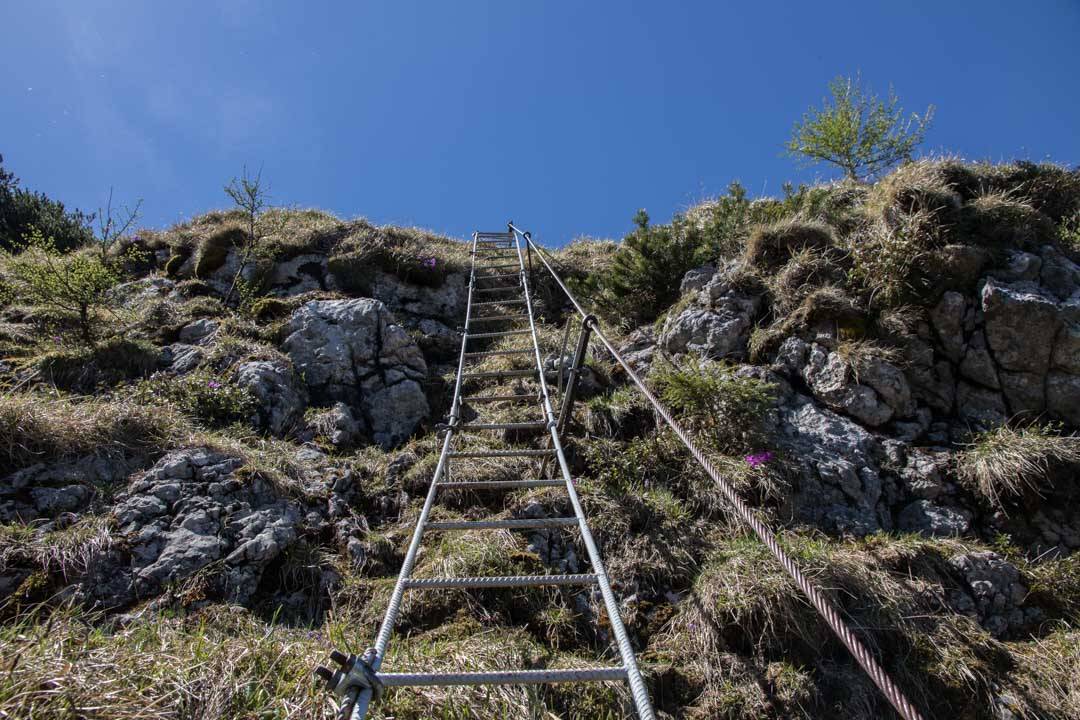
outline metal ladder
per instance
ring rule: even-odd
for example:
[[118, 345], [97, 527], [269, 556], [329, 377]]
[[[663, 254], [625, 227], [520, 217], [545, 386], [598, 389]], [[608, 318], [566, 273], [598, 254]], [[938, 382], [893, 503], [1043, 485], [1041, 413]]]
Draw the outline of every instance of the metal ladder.
[[[599, 551], [589, 527], [566, 460], [560, 436], [567, 419], [595, 317], [584, 317], [558, 416], [553, 408], [538, 339], [529, 279], [532, 261], [529, 237], [524, 244], [512, 228], [507, 232], [475, 232], [472, 237], [468, 300], [452, 404], [437, 466], [374, 645], [359, 657], [335, 651], [330, 656], [339, 669], [318, 668], [316, 672], [340, 698], [339, 716], [362, 720], [385, 688], [411, 686], [505, 685], [594, 682], [627, 682], [639, 719], [653, 720], [655, 715]], [[447, 588], [467, 589], [533, 587], [543, 586], [591, 586], [599, 588], [622, 665], [572, 669], [525, 669], [484, 672], [380, 672], [405, 592]], [[573, 528], [577, 527], [591, 563], [592, 573], [509, 576], [415, 578], [411, 577], [424, 532], [499, 529]], [[557, 518], [433, 522], [428, 519], [441, 489], [506, 490], [564, 486], [575, 515]], [[535, 457], [543, 461], [542, 469], [554, 459], [560, 478], [476, 481], [450, 479], [450, 464], [455, 458], [495, 458]], [[544, 449], [454, 450], [454, 440], [460, 433], [496, 430], [531, 430], [549, 433]], [[539, 401], [543, 415], [538, 421], [521, 423], [462, 422], [462, 408], [497, 402], [522, 402]], [[538, 380], [539, 394], [521, 393], [463, 396], [462, 386], [469, 381], [528, 377]], [[465, 367], [467, 361], [509, 354], [533, 355], [535, 368], [524, 370], [481, 371]], [[531, 347], [512, 350], [483, 351], [469, 348], [475, 341], [516, 335], [531, 336]], [[518, 321], [527, 326], [491, 330], [491, 326]], [[562, 355], [558, 359], [559, 387], [562, 391]], [[524, 306], [524, 313], [508, 313], [507, 307]]]

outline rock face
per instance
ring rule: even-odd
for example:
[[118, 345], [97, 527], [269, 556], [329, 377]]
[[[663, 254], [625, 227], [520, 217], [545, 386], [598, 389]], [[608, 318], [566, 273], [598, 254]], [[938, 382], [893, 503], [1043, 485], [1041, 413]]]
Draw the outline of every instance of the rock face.
[[987, 551], [963, 554], [952, 557], [948, 563], [962, 576], [968, 591], [957, 590], [952, 593], [950, 602], [957, 611], [974, 616], [984, 628], [997, 638], [1004, 638], [1040, 621], [1043, 616], [1039, 609], [1022, 607], [1029, 589], [1023, 584], [1019, 570], [997, 553]]
[[884, 457], [884, 450], [874, 436], [856, 423], [820, 406], [807, 397], [798, 395], [790, 402], [780, 405], [777, 438], [779, 446], [792, 457], [799, 459], [800, 474], [793, 512], [801, 519], [835, 531], [863, 535], [881, 529], [891, 529], [892, 523], [885, 508], [879, 505], [883, 490], [879, 461]]
[[303, 416], [308, 401], [306, 389], [297, 379], [292, 369], [285, 361], [253, 361], [240, 364], [236, 369], [235, 376], [237, 384], [248, 389], [258, 402], [257, 414], [252, 419], [253, 425], [265, 429], [275, 436], [283, 436], [293, 429]]
[[202, 447], [173, 452], [160, 460], [151, 469], [134, 478], [112, 512], [120, 533], [125, 535], [131, 556], [125, 566], [108, 562], [94, 571], [98, 582], [91, 582], [85, 590], [91, 597], [114, 604], [159, 594], [166, 585], [184, 582], [206, 568], [209, 584], [230, 602], [245, 603], [254, 595], [265, 568], [295, 542], [300, 512], [295, 505], [277, 496], [270, 484], [257, 476], [237, 476], [242, 461]]
[[328, 404], [343, 400], [362, 417], [375, 442], [387, 449], [408, 438], [430, 410], [420, 382], [427, 376], [427, 366], [420, 350], [383, 303], [377, 300], [362, 298], [350, 300], [316, 300], [304, 304], [293, 313], [286, 326], [286, 336], [282, 347], [304, 378], [313, 399]]
[[[761, 302], [761, 296], [749, 293], [738, 288], [733, 279], [738, 268], [733, 266], [714, 273], [695, 296], [691, 305], [666, 321], [660, 339], [661, 346], [669, 353], [676, 354], [690, 352], [714, 359], [727, 358], [741, 359], [746, 356], [748, 337]], [[690, 278], [690, 287], [701, 279]]]
[[808, 343], [796, 337], [790, 337], [782, 345], [777, 356], [777, 366], [791, 375], [801, 377], [817, 399], [831, 409], [848, 415], [871, 427], [878, 427], [891, 420], [911, 416], [915, 410], [911, 389], [904, 373], [897, 367], [883, 360], [872, 358], [862, 362], [857, 376], [849, 362], [839, 355], [816, 343]]
[[0, 480], [0, 522], [29, 522], [41, 519], [52, 519], [64, 513], [80, 513], [86, 510], [97, 494], [95, 486], [103, 486], [122, 481], [132, 468], [127, 460], [117, 458], [90, 457], [71, 462], [55, 464], [38, 463], [14, 472]]

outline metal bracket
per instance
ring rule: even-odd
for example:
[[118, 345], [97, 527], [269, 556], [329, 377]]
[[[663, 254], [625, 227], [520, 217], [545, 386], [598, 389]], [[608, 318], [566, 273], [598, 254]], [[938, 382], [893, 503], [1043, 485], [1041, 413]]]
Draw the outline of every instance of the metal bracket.
[[383, 695], [384, 687], [373, 666], [378, 652], [373, 647], [367, 649], [362, 656], [348, 655], [336, 650], [331, 653], [330, 659], [339, 666], [335, 672], [321, 666], [315, 669], [315, 673], [342, 702], [341, 709], [351, 708], [359, 691], [370, 690], [373, 702], [378, 702]]

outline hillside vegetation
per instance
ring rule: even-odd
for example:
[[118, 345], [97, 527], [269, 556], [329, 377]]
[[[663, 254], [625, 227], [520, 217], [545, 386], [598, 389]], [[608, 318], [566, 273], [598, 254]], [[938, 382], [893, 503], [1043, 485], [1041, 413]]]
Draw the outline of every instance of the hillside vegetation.
[[[466, 243], [416, 229], [342, 220], [322, 211], [255, 207], [207, 213], [164, 231], [137, 230], [106, 244], [13, 243], [0, 260], [0, 378], [0, 714], [6, 717], [141, 718], [332, 717], [332, 703], [310, 675], [332, 647], [361, 652], [374, 637], [438, 457], [437, 427], [447, 411], [460, 341], [469, 257]], [[750, 199], [740, 185], [659, 225], [639, 212], [636, 229], [620, 242], [579, 240], [550, 254], [584, 304], [600, 313], [626, 355], [851, 623], [927, 718], [1064, 719], [1080, 716], [1080, 440], [1080, 173], [1054, 165], [925, 160], [906, 163], [877, 180], [786, 188], [783, 198]], [[891, 718], [886, 702], [760, 544], [729, 515], [719, 492], [631, 386], [610, 355], [594, 346], [567, 436], [573, 470], [659, 712], [672, 718]], [[600, 598], [584, 590], [407, 593], [386, 670], [576, 666], [614, 658]], [[372, 715], [379, 718], [622, 718], [631, 711], [621, 685], [392, 691]], [[431, 533], [416, 570], [419, 576], [586, 572], [587, 558], [576, 532]], [[495, 494], [451, 491], [436, 509], [438, 520], [567, 515], [566, 493], [550, 488]], [[544, 353], [556, 369], [569, 308], [552, 283], [537, 273]], [[455, 477], [474, 480], [544, 477], [535, 461], [495, 466], [480, 458], [455, 464]], [[486, 448], [528, 445], [538, 439], [506, 431], [483, 443]], [[536, 420], [534, 407], [493, 406], [499, 420]], [[517, 347], [521, 338], [501, 338], [484, 349]], [[528, 389], [508, 379], [502, 391]]]

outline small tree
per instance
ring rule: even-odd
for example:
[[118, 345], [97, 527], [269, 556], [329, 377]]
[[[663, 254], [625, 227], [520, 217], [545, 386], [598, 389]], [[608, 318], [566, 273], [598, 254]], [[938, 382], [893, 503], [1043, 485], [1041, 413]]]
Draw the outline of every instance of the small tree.
[[240, 249], [240, 262], [229, 289], [224, 298], [224, 304], [228, 304], [242, 277], [242, 273], [255, 256], [260, 247], [259, 223], [262, 213], [268, 206], [268, 192], [261, 179], [261, 170], [253, 177], [249, 176], [246, 166], [239, 178], [234, 177], [224, 189], [227, 194], [244, 214], [247, 232]]
[[856, 180], [884, 169], [902, 160], [909, 159], [912, 152], [923, 140], [934, 114], [934, 106], [930, 105], [922, 116], [914, 114], [905, 119], [904, 112], [891, 88], [887, 100], [882, 100], [862, 87], [859, 75], [854, 78], [838, 77], [830, 83], [831, 100], [826, 98], [821, 109], [811, 108], [794, 127], [793, 135], [786, 145], [787, 152], [810, 163], [827, 162], [840, 166], [848, 179]]
[[113, 261], [89, 247], [66, 253], [58, 249], [53, 239], [44, 237], [39, 230], [33, 229], [25, 240], [12, 250], [2, 250], [6, 290], [14, 297], [33, 304], [77, 315], [81, 340], [87, 343], [93, 342], [98, 310], [111, 310], [115, 305], [116, 299], [110, 291], [123, 279], [119, 261]]

